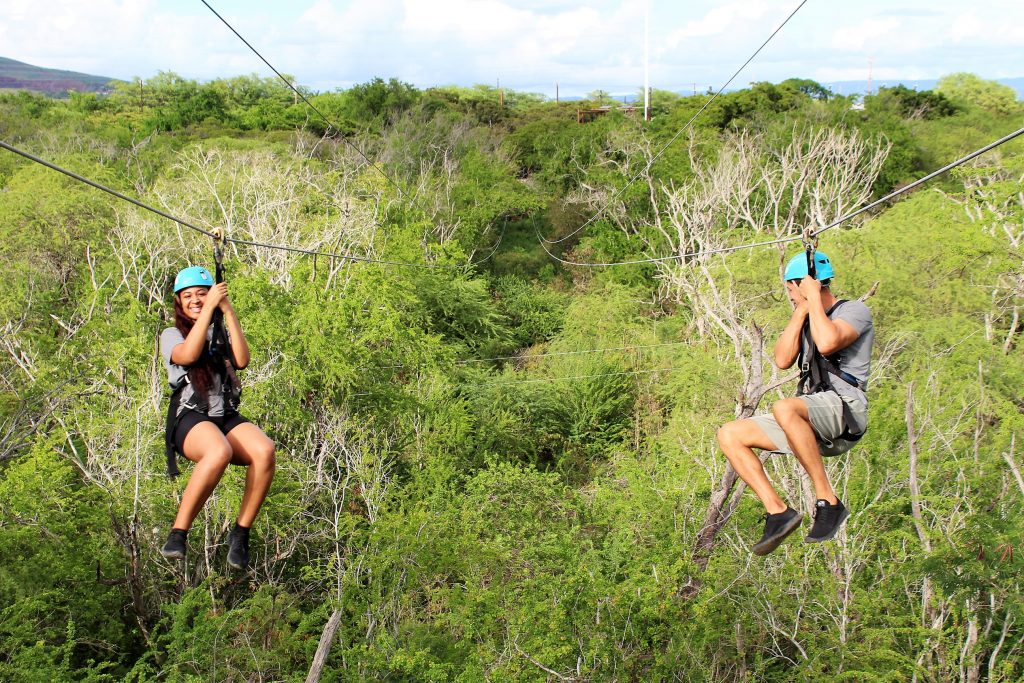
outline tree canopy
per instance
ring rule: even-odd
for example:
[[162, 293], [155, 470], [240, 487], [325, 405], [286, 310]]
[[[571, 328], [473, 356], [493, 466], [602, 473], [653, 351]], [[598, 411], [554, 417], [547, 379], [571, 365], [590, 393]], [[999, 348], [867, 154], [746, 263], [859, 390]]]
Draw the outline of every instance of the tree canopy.
[[[337, 125], [330, 126], [281, 83], [253, 75], [200, 83], [167, 72], [100, 97], [84, 95], [60, 101], [22, 93], [0, 93], [0, 138], [204, 227], [224, 226], [233, 238], [422, 266], [400, 267], [231, 244], [226, 253], [227, 282], [254, 357], [243, 374], [242, 411], [278, 444], [278, 476], [253, 530], [253, 569], [243, 576], [226, 571], [223, 548], [241, 497], [244, 472], [231, 467], [193, 527], [186, 564], [169, 564], [159, 554], [182, 486], [164, 476], [162, 414], [169, 391], [155, 339], [171, 322], [171, 283], [178, 268], [212, 262], [210, 240], [7, 152], [0, 154], [0, 245], [6, 272], [0, 311], [0, 680], [187, 681], [893, 680], [1020, 680], [1024, 675], [1022, 385], [1024, 142], [1014, 141], [879, 211], [821, 235], [837, 271], [833, 287], [844, 298], [868, 297], [877, 331], [867, 436], [827, 467], [852, 515], [843, 533], [826, 545], [789, 542], [765, 559], [750, 556], [763, 511], [750, 492], [722, 486], [725, 463], [713, 438], [719, 425], [792, 393], [791, 377], [771, 364], [769, 349], [790, 315], [779, 270], [798, 245], [713, 253], [727, 247], [800, 235], [1019, 127], [1020, 103], [990, 82], [956, 73], [930, 92], [886, 87], [859, 107], [810, 80], [793, 79], [725, 93], [679, 134], [710, 96], [654, 92], [654, 119], [616, 110], [579, 124], [574, 104], [482, 86], [421, 89], [383, 77], [330, 94], [300, 90]], [[793, 458], [769, 456], [766, 469], [793, 507], [812, 507], [813, 495]], [[608, 269], [569, 268], [550, 258], [544, 248], [567, 260], [597, 262], [676, 256], [662, 262]]]

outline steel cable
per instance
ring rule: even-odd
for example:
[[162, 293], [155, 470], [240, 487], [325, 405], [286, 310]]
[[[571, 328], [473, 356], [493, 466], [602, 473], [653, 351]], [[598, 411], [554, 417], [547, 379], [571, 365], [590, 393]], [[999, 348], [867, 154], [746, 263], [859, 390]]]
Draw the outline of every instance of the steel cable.
[[653, 165], [721, 94], [733, 81], [757, 56], [808, 1], [803, 0], [755, 51], [714, 94], [652, 158], [642, 169], [629, 179], [625, 185], [613, 194], [598, 210], [593, 216], [580, 226], [568, 234], [555, 240], [541, 239], [548, 244], [555, 244], [563, 242], [577, 234], [598, 219], [601, 214], [638, 179], [650, 169]]
[[[883, 197], [853, 211], [810, 233], [812, 237], [839, 226], [859, 215], [883, 204], [991, 150], [1024, 134], [1023, 127], [952, 162], [905, 186], [897, 189]], [[780, 244], [802, 240], [800, 235], [728, 247], [717, 248], [659, 257], [655, 257], [614, 262], [601, 262], [595, 263], [574, 261], [561, 258], [549, 250], [540, 232], [536, 230], [539, 243], [549, 257], [563, 264], [581, 267], [609, 267], [655, 263], [692, 258]]]

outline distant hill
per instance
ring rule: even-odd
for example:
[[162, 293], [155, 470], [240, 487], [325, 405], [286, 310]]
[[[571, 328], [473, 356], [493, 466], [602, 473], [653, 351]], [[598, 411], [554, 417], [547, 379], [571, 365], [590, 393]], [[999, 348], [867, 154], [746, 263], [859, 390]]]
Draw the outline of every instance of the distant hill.
[[0, 57], [0, 89], [22, 89], [58, 97], [67, 95], [69, 91], [90, 92], [109, 92], [112, 78], [69, 71], [44, 68], [6, 58]]

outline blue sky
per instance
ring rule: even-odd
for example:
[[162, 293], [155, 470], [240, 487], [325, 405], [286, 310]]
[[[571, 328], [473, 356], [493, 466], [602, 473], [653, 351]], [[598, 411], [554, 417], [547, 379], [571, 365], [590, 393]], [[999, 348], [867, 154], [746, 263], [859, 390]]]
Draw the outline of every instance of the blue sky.
[[[798, 4], [799, 0], [350, 0], [210, 0], [270, 61], [303, 84], [322, 90], [344, 87], [378, 76], [400, 78], [420, 86], [485, 83], [553, 95], [556, 81], [564, 94], [583, 94], [599, 87], [614, 93], [634, 93], [643, 83], [644, 4], [650, 5], [651, 85], [677, 91], [718, 87]], [[856, 3], [811, 0], [734, 83], [804, 77], [824, 82], [867, 79], [870, 60], [876, 81], [927, 79], [958, 71], [970, 71], [988, 78], [1024, 77], [1024, 0], [989, 0], [983, 4], [946, 0], [862, 0]], [[5, 0], [0, 6], [0, 55], [35, 64], [124, 78], [147, 77], [163, 70], [201, 79], [249, 73], [270, 73], [198, 0]]]

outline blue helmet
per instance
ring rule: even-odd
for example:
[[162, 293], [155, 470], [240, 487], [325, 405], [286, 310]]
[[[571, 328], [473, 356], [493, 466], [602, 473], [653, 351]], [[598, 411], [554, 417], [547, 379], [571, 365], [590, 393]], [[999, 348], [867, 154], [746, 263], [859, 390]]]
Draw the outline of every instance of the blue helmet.
[[[795, 280], [801, 280], [808, 275], [808, 266], [806, 253], [802, 252], [794, 257], [787, 263], [784, 274], [784, 280], [788, 281]], [[814, 260], [816, 272], [816, 279], [822, 281], [831, 280], [834, 276], [834, 270], [829, 257], [823, 252], [817, 250], [814, 254]]]
[[184, 289], [195, 286], [212, 287], [214, 283], [214, 279], [208, 270], [199, 266], [190, 266], [180, 271], [177, 275], [174, 282], [174, 293], [176, 294]]

